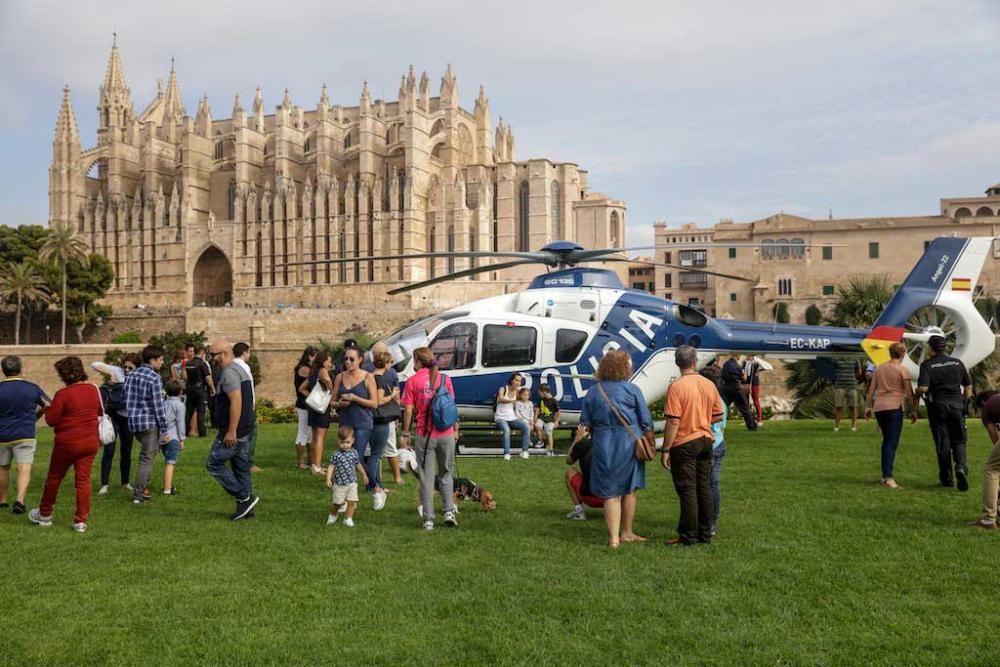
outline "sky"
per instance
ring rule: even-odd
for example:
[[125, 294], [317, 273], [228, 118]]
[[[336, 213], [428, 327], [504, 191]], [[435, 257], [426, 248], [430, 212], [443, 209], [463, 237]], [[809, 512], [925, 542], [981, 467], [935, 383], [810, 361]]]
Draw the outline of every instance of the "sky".
[[155, 96], [157, 78], [165, 80], [173, 57], [187, 112], [194, 115], [199, 97], [208, 95], [215, 118], [229, 117], [236, 92], [247, 107], [258, 84], [271, 111], [288, 87], [293, 103], [313, 109], [326, 82], [332, 104], [356, 105], [365, 79], [375, 98], [395, 99], [400, 79], [410, 64], [429, 73], [434, 95], [447, 64], [453, 64], [462, 105], [471, 110], [480, 84], [484, 85], [495, 123], [500, 115], [515, 128], [518, 159], [540, 157], [577, 163], [589, 171], [590, 188], [626, 202], [629, 246], [652, 242], [652, 222], [712, 224], [724, 218], [750, 222], [780, 211], [808, 217], [858, 217], [935, 214], [939, 198], [978, 195], [1000, 179], [1000, 88], [995, 83], [1000, 56], [1000, 0], [763, 0], [741, 3], [716, 0], [636, 2], [538, 0], [495, 3], [384, 0], [376, 3], [300, 0], [277, 12], [278, 3], [253, 0], [144, 3], [78, 0], [67, 2], [2, 0], [0, 10], [0, 224], [45, 223], [51, 143], [64, 85], [69, 85], [85, 150], [96, 142], [96, 101], [115, 32], [137, 113]]

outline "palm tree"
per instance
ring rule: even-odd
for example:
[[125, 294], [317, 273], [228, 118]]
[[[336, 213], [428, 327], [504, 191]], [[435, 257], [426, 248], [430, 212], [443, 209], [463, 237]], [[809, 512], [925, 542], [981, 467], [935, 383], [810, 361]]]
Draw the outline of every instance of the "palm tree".
[[87, 248], [83, 241], [77, 237], [74, 229], [71, 225], [64, 223], [55, 223], [50, 229], [48, 237], [39, 252], [39, 259], [43, 261], [53, 261], [58, 260], [62, 273], [62, 319], [61, 342], [64, 346], [66, 342], [67, 302], [67, 268], [70, 263], [85, 263], [87, 259]]
[[894, 291], [886, 275], [857, 275], [849, 277], [846, 284], [838, 287], [838, 298], [830, 318], [830, 324], [835, 326], [864, 328], [871, 327], [891, 299]]
[[33, 264], [22, 261], [17, 263], [13, 263], [0, 269], [0, 299], [6, 301], [12, 297], [16, 298], [15, 335], [15, 345], [20, 345], [20, 327], [22, 307], [25, 300], [31, 300], [42, 301], [47, 300], [48, 296], [44, 279]]

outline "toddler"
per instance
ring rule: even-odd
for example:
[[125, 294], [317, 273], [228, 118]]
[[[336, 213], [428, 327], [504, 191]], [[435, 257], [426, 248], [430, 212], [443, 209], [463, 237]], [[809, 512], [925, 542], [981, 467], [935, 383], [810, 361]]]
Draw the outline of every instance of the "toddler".
[[534, 422], [534, 406], [530, 399], [530, 389], [526, 388], [522, 388], [518, 391], [517, 398], [514, 404], [514, 409], [516, 418], [524, 423], [529, 430]]
[[552, 395], [550, 386], [546, 383], [541, 383], [539, 387], [539, 401], [534, 413], [533, 423], [537, 435], [539, 448], [546, 447], [548, 456], [553, 456], [553, 437], [554, 429], [560, 424], [560, 414], [559, 403]]
[[346, 505], [346, 515], [344, 525], [352, 528], [355, 524], [353, 518], [358, 499], [358, 491], [357, 474], [360, 473], [367, 486], [368, 478], [354, 446], [355, 441], [354, 428], [343, 425], [338, 429], [338, 449], [331, 457], [326, 476], [326, 486], [332, 490], [332, 503], [327, 522], [328, 527], [336, 523], [341, 506]]
[[177, 495], [176, 489], [173, 485], [173, 476], [180, 450], [183, 449], [186, 435], [186, 414], [185, 405], [180, 396], [182, 389], [181, 384], [175, 380], [168, 380], [164, 386], [167, 397], [163, 403], [168, 425], [167, 434], [169, 438], [167, 443], [161, 444], [160, 449], [165, 458], [164, 479], [164, 495]]

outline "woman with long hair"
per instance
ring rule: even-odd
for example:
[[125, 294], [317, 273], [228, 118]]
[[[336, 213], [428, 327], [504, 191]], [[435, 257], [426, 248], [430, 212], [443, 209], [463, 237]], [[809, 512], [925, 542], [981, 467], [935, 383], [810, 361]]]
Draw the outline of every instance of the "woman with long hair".
[[395, 428], [395, 421], [387, 421], [378, 415], [378, 408], [394, 403], [398, 405], [400, 394], [399, 387], [391, 381], [396, 375], [390, 372], [392, 357], [387, 351], [377, 351], [372, 358], [374, 369], [372, 373], [376, 387], [376, 411], [370, 443], [370, 454], [363, 460], [368, 478], [368, 489], [373, 495], [375, 510], [380, 510], [384, 505], [387, 494], [381, 479], [381, 460], [389, 440], [390, 430]]
[[[362, 351], [356, 347], [348, 347], [343, 356], [344, 371], [335, 377], [333, 397], [338, 413], [340, 426], [348, 426], [354, 429], [354, 446], [357, 451], [359, 461], [364, 462], [366, 473], [369, 469], [368, 459], [372, 459], [380, 467], [381, 449], [376, 457], [371, 438], [374, 426], [374, 409], [379, 404], [375, 379], [372, 375], [361, 368], [362, 360]], [[384, 505], [385, 498], [376, 491], [373, 501], [378, 510]], [[372, 490], [371, 474], [369, 473], [369, 490]], [[372, 443], [372, 450], [367, 458], [366, 453]], [[385, 444], [384, 439], [380, 448], [384, 449]]]
[[[645, 464], [636, 459], [636, 437], [653, 428], [653, 421], [644, 397], [638, 387], [629, 381], [632, 374], [631, 358], [625, 351], [613, 350], [603, 356], [596, 372], [597, 384], [589, 389], [583, 403], [580, 422], [590, 428], [594, 442], [590, 485], [592, 495], [605, 499], [605, 518], [609, 536], [608, 547], [617, 548], [621, 542], [644, 542], [644, 538], [633, 532], [633, 521], [636, 509], [636, 491], [645, 487]], [[621, 419], [625, 420], [629, 427], [623, 425]]]
[[520, 372], [514, 372], [509, 377], [507, 385], [500, 387], [497, 393], [495, 413], [495, 423], [501, 431], [504, 455], [504, 460], [510, 460], [510, 454], [511, 428], [515, 429], [521, 432], [521, 458], [528, 459], [530, 455], [529, 453], [531, 426], [522, 420], [517, 418], [514, 407], [522, 380]]
[[[103, 403], [114, 425], [117, 438], [120, 442], [119, 470], [122, 490], [126, 492], [134, 491], [130, 483], [132, 451], [134, 437], [128, 425], [127, 413], [124, 400], [124, 378], [143, 364], [138, 353], [126, 353], [123, 358], [121, 368], [101, 362], [91, 362], [91, 368], [110, 378], [101, 388]], [[101, 485], [98, 495], [106, 495], [110, 490], [110, 481], [116, 447], [116, 442], [104, 445], [101, 461]]]
[[45, 413], [46, 422], [54, 428], [55, 436], [49, 468], [39, 506], [29, 512], [28, 517], [35, 524], [46, 527], [52, 526], [52, 513], [60, 485], [70, 467], [74, 468], [76, 502], [73, 529], [81, 533], [86, 531], [90, 508], [91, 484], [91, 469], [100, 444], [98, 433], [98, 418], [101, 408], [101, 399], [98, 387], [88, 382], [81, 360], [72, 355], [55, 362], [55, 368], [65, 387], [57, 391]]
[[[325, 438], [331, 423], [330, 408], [323, 412], [318, 412], [307, 406], [308, 412], [308, 424], [311, 428], [312, 432], [311, 464], [310, 468], [313, 474], [324, 474], [325, 471], [321, 464], [325, 446]], [[305, 399], [318, 382], [331, 393], [333, 390], [333, 380], [330, 373], [333, 364], [331, 358], [326, 350], [321, 350], [316, 353], [311, 364], [308, 376], [299, 386], [298, 391]]]
[[295, 366], [293, 373], [294, 392], [296, 397], [295, 406], [298, 419], [298, 428], [295, 442], [297, 465], [299, 469], [308, 470], [309, 466], [306, 462], [307, 450], [312, 442], [312, 430], [309, 423], [309, 411], [305, 400], [306, 396], [301, 393], [299, 389], [304, 381], [308, 380], [312, 363], [317, 353], [317, 349], [312, 346], [307, 346]]

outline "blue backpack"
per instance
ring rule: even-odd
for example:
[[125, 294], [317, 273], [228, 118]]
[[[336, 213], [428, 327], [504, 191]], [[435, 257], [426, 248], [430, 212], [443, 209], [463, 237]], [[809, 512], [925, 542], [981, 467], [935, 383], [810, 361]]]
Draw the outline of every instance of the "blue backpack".
[[454, 398], [448, 390], [444, 382], [444, 376], [439, 374], [440, 380], [437, 388], [430, 402], [429, 409], [431, 420], [435, 430], [442, 431], [452, 427], [458, 422], [458, 410]]

